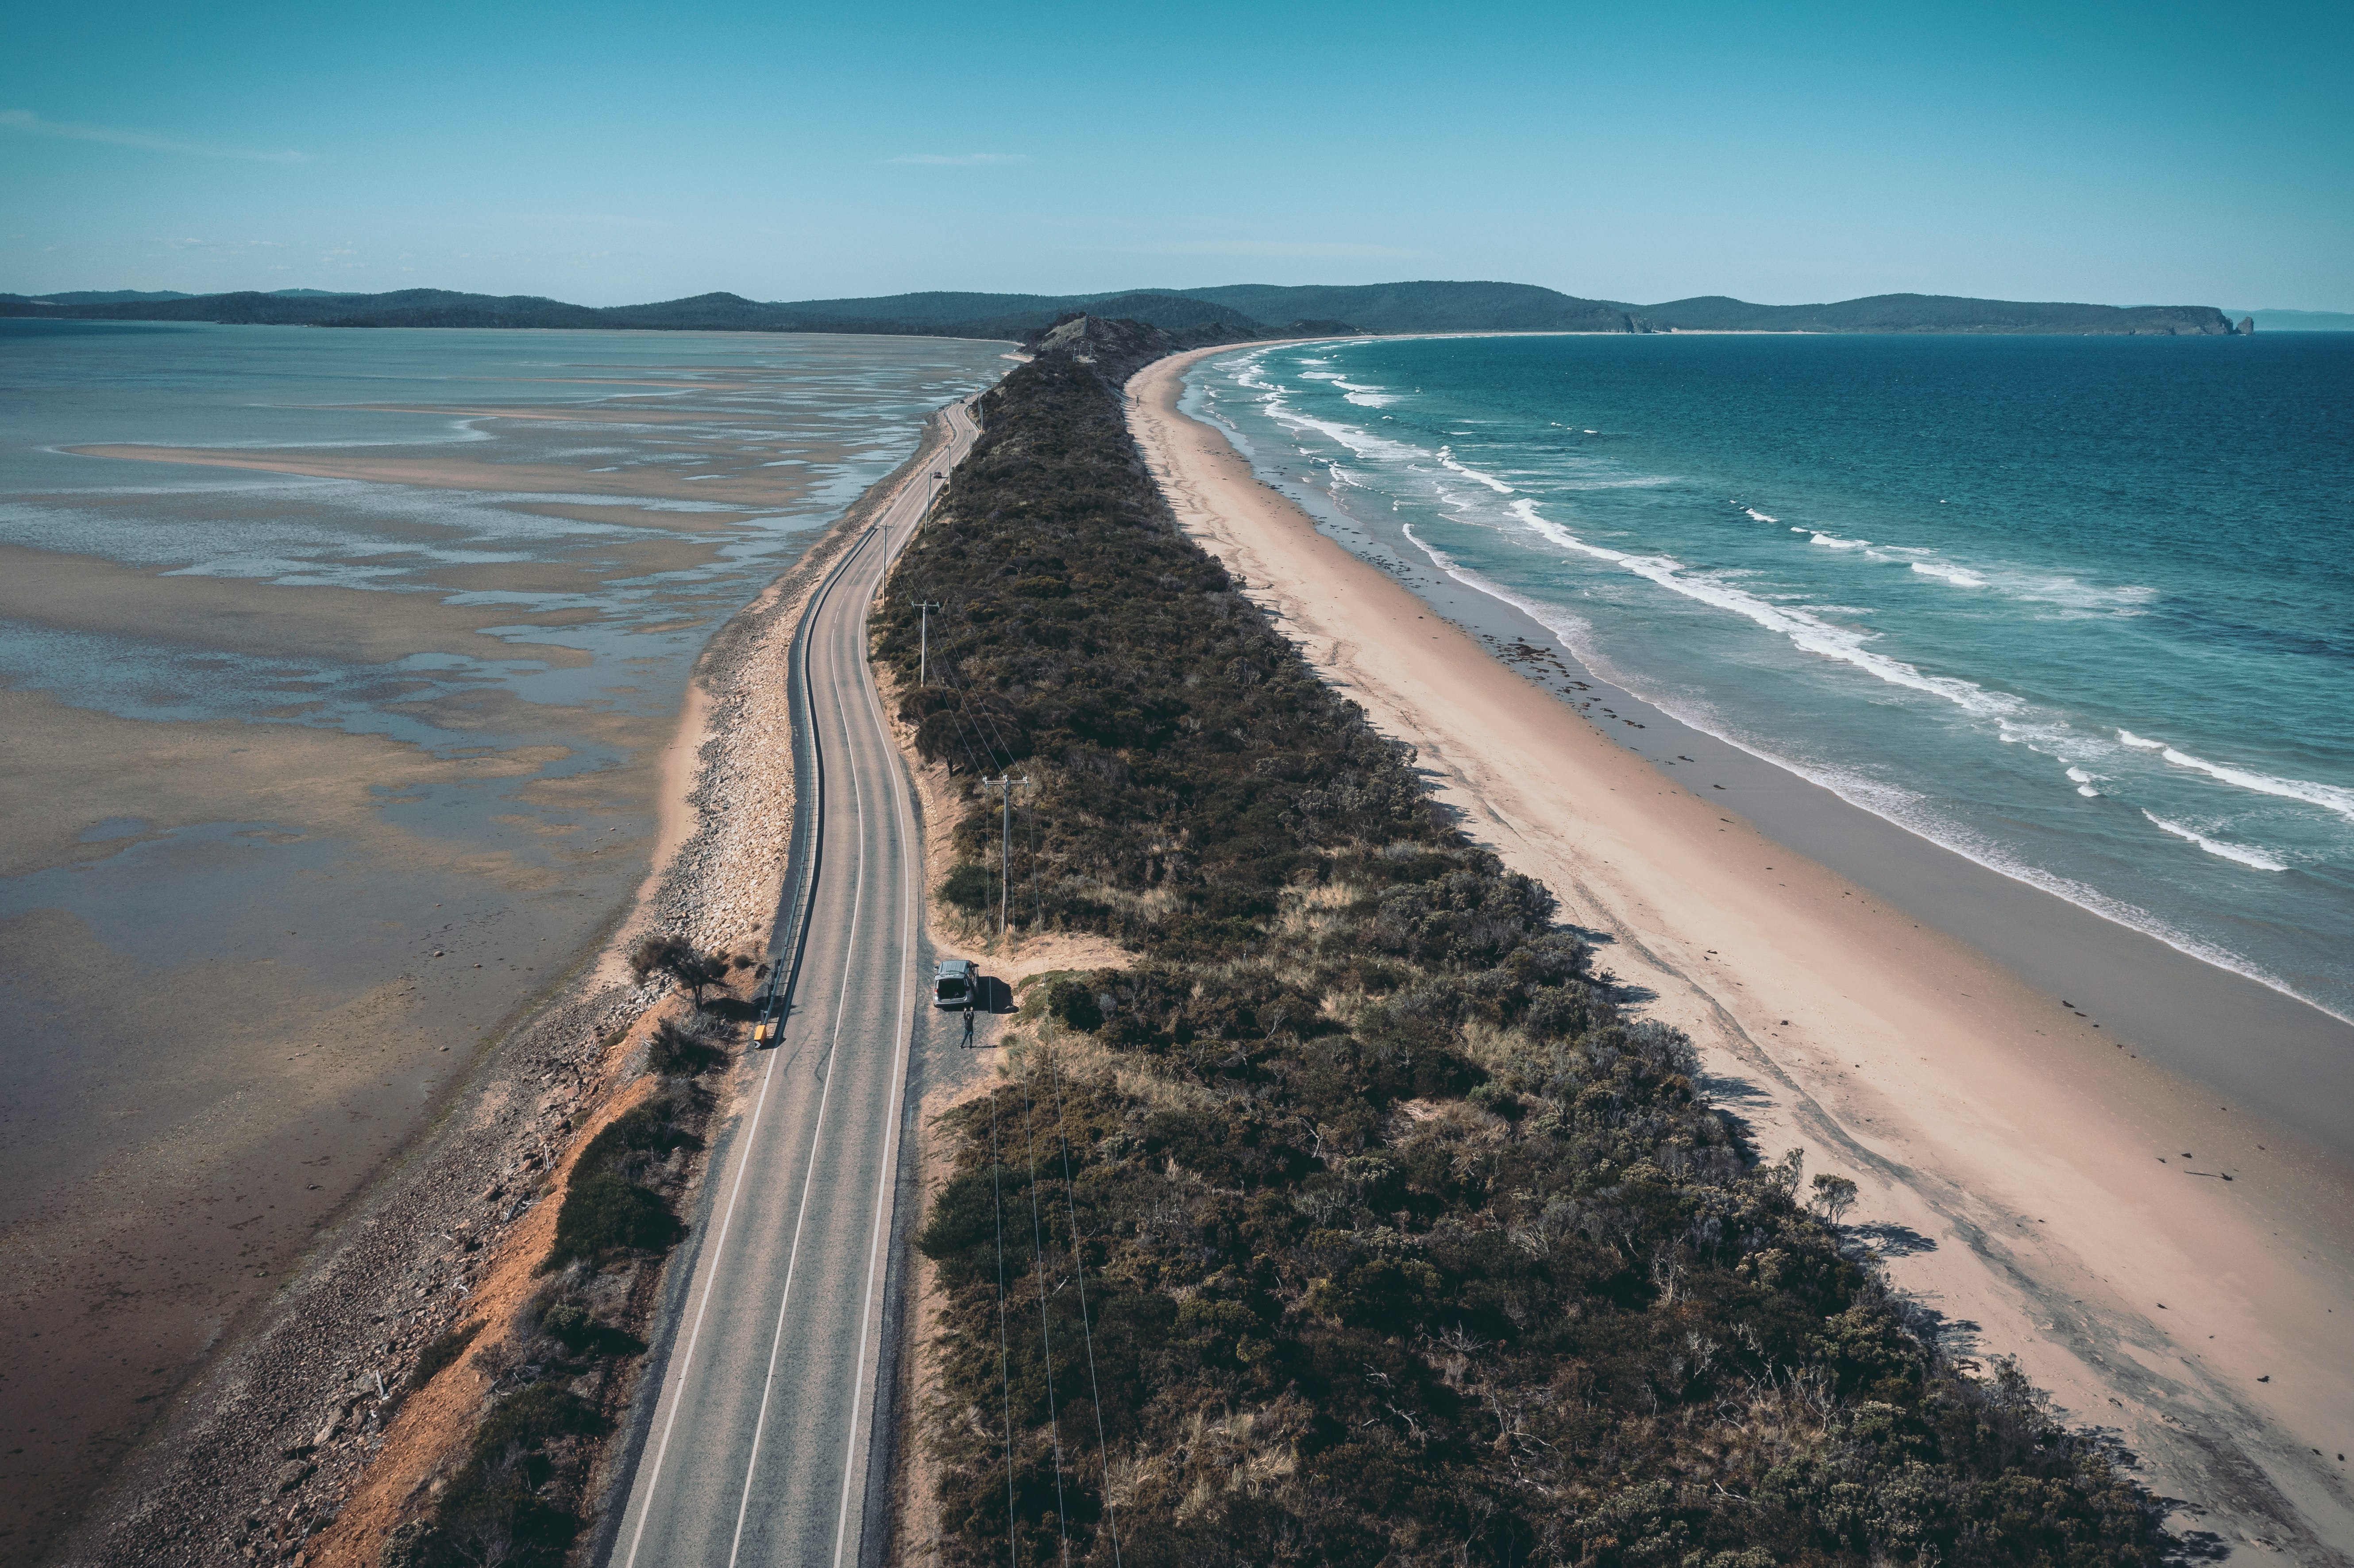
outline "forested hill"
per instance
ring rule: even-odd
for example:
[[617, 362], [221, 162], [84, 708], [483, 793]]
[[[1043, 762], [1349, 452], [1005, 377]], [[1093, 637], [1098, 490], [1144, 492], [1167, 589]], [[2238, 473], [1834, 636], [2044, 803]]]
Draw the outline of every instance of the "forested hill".
[[[116, 298], [0, 295], [0, 316], [56, 319], [170, 321], [350, 327], [594, 329], [877, 334], [1027, 340], [1083, 307], [1074, 301], [1046, 296], [937, 293], [850, 301], [766, 303], [723, 291], [642, 305], [588, 307], [537, 296], [494, 296], [421, 289], [375, 294], [264, 293], [249, 291], [208, 296]], [[1088, 300], [1085, 309], [1150, 323], [1188, 346], [1283, 335], [1320, 335], [1357, 330], [1340, 321], [1265, 323], [1210, 300], [1173, 295], [1131, 293]]]
[[774, 302], [719, 291], [637, 306], [588, 307], [536, 296], [493, 296], [429, 290], [358, 295], [288, 291], [192, 296], [88, 291], [37, 297], [0, 293], [0, 316], [385, 327], [559, 328], [896, 334], [1030, 340], [1074, 313], [1139, 321], [1170, 333], [1185, 345], [1341, 333], [1744, 331], [1839, 333], [1953, 333], [2227, 335], [2235, 328], [2214, 306], [2117, 306], [1897, 294], [1823, 304], [1774, 306], [1712, 295], [1647, 306], [1578, 298], [1533, 285], [1489, 281], [1423, 281], [1354, 286], [1239, 285], [1063, 295], [932, 291], [875, 297]]
[[1888, 294], [1832, 303], [1782, 306], [1758, 305], [1723, 296], [1700, 297], [1641, 308], [1653, 327], [1666, 330], [1855, 333], [2087, 334], [2137, 335], [2231, 335], [2236, 328], [2219, 308], [2204, 306], [2115, 306], [2060, 302], [2023, 302], [1915, 294]]

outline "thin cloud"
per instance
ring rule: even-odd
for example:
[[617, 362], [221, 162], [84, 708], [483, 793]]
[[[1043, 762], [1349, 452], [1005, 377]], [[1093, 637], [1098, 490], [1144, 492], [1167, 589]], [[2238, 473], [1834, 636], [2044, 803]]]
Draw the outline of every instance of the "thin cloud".
[[168, 248], [178, 250], [194, 250], [215, 255], [235, 255], [256, 249], [286, 248], [284, 242], [254, 239], [241, 240], [216, 240], [196, 237], [167, 237], [163, 241]]
[[899, 155], [884, 161], [889, 164], [947, 166], [973, 166], [1019, 164], [1033, 162], [1029, 155], [989, 153], [973, 153], [955, 154], [914, 154]]
[[579, 213], [523, 213], [514, 215], [516, 221], [564, 225], [579, 225], [649, 228], [672, 227], [667, 221], [612, 214]]
[[1339, 242], [1257, 240], [1221, 241], [1176, 242], [1117, 248], [1122, 251], [1152, 254], [1277, 258], [1404, 260], [1431, 256], [1432, 251], [1376, 245]]
[[29, 110], [0, 111], [0, 127], [32, 135], [91, 142], [179, 154], [257, 161], [286, 164], [308, 162], [306, 154], [292, 151], [277, 152], [234, 148], [191, 142], [127, 128], [47, 121]]

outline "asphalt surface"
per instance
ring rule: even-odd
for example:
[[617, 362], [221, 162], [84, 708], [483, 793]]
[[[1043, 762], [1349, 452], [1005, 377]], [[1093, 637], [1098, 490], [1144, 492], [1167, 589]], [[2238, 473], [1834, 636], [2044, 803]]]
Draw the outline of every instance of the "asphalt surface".
[[848, 1567], [879, 1561], [892, 1420], [876, 1413], [895, 1360], [896, 1255], [907, 1215], [896, 1213], [911, 1042], [930, 1008], [921, 948], [922, 858], [910, 783], [887, 726], [867, 659], [866, 615], [888, 561], [921, 514], [933, 488], [928, 476], [961, 460], [976, 430], [961, 405], [949, 406], [952, 445], [909, 480], [813, 599], [804, 633], [804, 689], [819, 785], [814, 859], [789, 870], [778, 926], [780, 970], [793, 974], [780, 1040], [764, 1057], [748, 1108], [720, 1154], [709, 1221], [698, 1229], [676, 1319], [657, 1330], [662, 1383], [608, 1562], [626, 1568], [749, 1564]]

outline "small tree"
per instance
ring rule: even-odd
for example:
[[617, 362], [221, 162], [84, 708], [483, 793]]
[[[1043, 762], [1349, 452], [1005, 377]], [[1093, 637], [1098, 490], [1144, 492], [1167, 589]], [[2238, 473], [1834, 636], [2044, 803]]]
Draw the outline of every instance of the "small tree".
[[1841, 1217], [1857, 1202], [1858, 1189], [1856, 1181], [1845, 1177], [1829, 1173], [1819, 1173], [1812, 1180], [1813, 1197], [1811, 1206], [1833, 1225], [1839, 1224]]
[[647, 936], [633, 947], [627, 960], [633, 974], [642, 981], [655, 972], [664, 974], [675, 984], [690, 991], [695, 1004], [700, 1007], [704, 989], [726, 979], [729, 965], [726, 955], [699, 955], [687, 941], [676, 937]]

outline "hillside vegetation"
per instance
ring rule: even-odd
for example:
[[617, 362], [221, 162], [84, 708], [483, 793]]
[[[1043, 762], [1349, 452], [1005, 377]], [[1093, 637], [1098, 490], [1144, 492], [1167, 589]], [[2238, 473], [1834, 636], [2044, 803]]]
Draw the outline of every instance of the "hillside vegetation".
[[[1580, 1564], [1598, 1568], [1760, 1568], [1787, 1563], [2144, 1564], [2161, 1559], [2158, 1507], [2101, 1443], [2063, 1431], [2014, 1369], [1956, 1361], [1835, 1224], [1853, 1184], [1754, 1152], [1706, 1096], [1684, 1037], [1629, 1013], [1543, 885], [1508, 871], [1436, 813], [1405, 751], [1324, 685], [1173, 521], [1125, 429], [1116, 378], [1150, 333], [1109, 323], [1093, 357], [1050, 349], [983, 399], [986, 432], [900, 566], [875, 628], [921, 751], [961, 778], [1027, 777], [1010, 867], [998, 863], [999, 808], [977, 794], [949, 831], [960, 864], [946, 891], [991, 914], [1003, 872], [1023, 926], [1109, 935], [1135, 954], [1126, 967], [1034, 981], [1002, 1080], [945, 1120], [954, 1170], [919, 1230], [945, 1299], [923, 1437], [936, 1464], [945, 1562], [958, 1565]], [[915, 598], [930, 602], [931, 685], [918, 686]]]
[[1528, 331], [1639, 333], [1670, 330], [2223, 335], [2234, 329], [2214, 307], [2032, 303], [1905, 294], [1813, 305], [1771, 306], [1709, 296], [1649, 306], [1582, 299], [1534, 285], [1489, 281], [1422, 281], [1356, 286], [1235, 285], [1200, 289], [1159, 289], [1066, 296], [938, 291], [859, 299], [762, 302], [723, 291], [649, 304], [593, 308], [533, 296], [497, 297], [424, 289], [367, 295], [286, 291], [200, 296], [115, 294], [0, 295], [0, 315], [382, 327], [567, 328], [891, 334], [1026, 340], [1075, 313], [1140, 321], [1169, 332], [1186, 345], [1352, 332], [1394, 333]]

